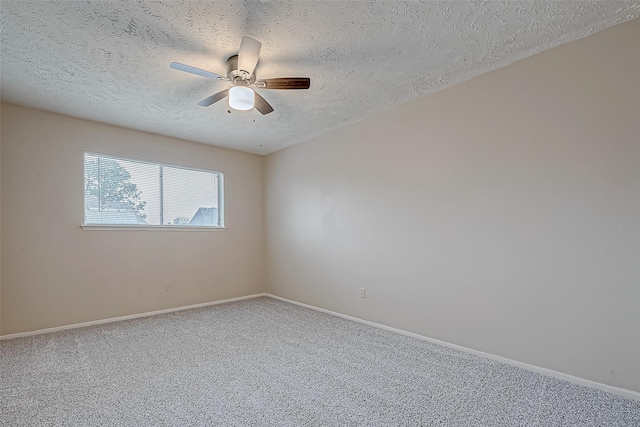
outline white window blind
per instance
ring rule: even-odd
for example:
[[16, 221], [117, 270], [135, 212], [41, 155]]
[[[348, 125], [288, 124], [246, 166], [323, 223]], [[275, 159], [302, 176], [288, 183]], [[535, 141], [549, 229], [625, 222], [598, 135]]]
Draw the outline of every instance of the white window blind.
[[181, 227], [223, 227], [222, 196], [222, 174], [218, 172], [198, 170], [136, 160], [89, 153], [85, 153], [85, 225], [125, 225]]

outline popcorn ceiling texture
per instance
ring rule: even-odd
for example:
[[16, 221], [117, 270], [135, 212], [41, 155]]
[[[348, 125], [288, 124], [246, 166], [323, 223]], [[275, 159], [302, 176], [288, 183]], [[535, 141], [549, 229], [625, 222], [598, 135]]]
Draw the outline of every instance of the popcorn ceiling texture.
[[640, 425], [640, 402], [570, 383], [444, 347], [265, 297], [234, 303], [0, 342], [0, 425], [13, 426], [339, 426], [407, 426], [636, 427]]
[[[3, 101], [174, 137], [261, 154], [273, 152], [402, 103], [627, 20], [640, 16], [640, 1], [425, 1], [307, 2], [252, 1], [236, 2], [97, 0], [79, 1], [3, 0], [0, 11], [1, 35], [1, 92]], [[227, 113], [226, 101], [204, 109], [196, 105], [199, 100], [228, 87], [228, 83], [211, 80], [169, 69], [169, 63], [177, 61], [224, 74], [226, 57], [236, 54], [243, 34], [263, 42], [257, 77], [309, 76], [313, 82], [309, 91], [258, 91], [275, 107], [275, 112], [264, 117], [256, 111]]]

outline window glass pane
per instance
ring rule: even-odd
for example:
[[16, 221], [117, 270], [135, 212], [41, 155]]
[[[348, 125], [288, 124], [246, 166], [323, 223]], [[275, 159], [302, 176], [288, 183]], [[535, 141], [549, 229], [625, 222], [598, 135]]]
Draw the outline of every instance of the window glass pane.
[[163, 166], [163, 189], [164, 225], [171, 225], [218, 226], [218, 173], [190, 170], [172, 167]]
[[85, 224], [160, 224], [159, 166], [150, 164], [100, 156], [85, 154]]

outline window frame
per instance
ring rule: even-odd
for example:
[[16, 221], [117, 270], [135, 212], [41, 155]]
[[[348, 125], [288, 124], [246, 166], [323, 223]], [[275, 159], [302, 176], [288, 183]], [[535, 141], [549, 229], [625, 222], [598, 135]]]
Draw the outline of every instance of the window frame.
[[222, 231], [226, 230], [224, 218], [224, 172], [168, 163], [140, 159], [90, 151], [83, 151], [83, 175], [82, 179], [83, 187], [83, 209], [86, 205], [85, 181], [87, 172], [86, 169], [86, 155], [111, 158], [111, 159], [118, 160], [141, 163], [160, 167], [159, 181], [160, 198], [164, 198], [163, 193], [164, 178], [162, 168], [167, 167], [191, 171], [217, 174], [218, 178], [218, 192], [217, 196], [218, 200], [218, 225], [213, 226], [180, 224], [171, 225], [161, 224], [108, 224], [86, 223], [86, 217], [83, 210], [83, 222], [80, 227], [84, 230], [127, 230], [150, 231]]

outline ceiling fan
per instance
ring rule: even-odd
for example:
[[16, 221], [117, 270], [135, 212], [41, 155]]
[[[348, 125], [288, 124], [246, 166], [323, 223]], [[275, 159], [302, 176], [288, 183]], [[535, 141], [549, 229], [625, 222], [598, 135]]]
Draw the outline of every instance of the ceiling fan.
[[283, 90], [292, 89], [310, 89], [310, 78], [306, 77], [275, 78], [256, 80], [255, 69], [258, 62], [261, 48], [261, 43], [251, 38], [244, 36], [241, 41], [239, 52], [227, 59], [226, 64], [227, 73], [226, 77], [215, 73], [191, 66], [176, 62], [171, 62], [171, 68], [208, 78], [231, 82], [232, 86], [228, 89], [216, 93], [200, 101], [198, 105], [205, 107], [209, 106], [229, 96], [229, 107], [239, 110], [249, 110], [255, 107], [263, 115], [268, 114], [274, 111], [272, 107], [254, 88]]

